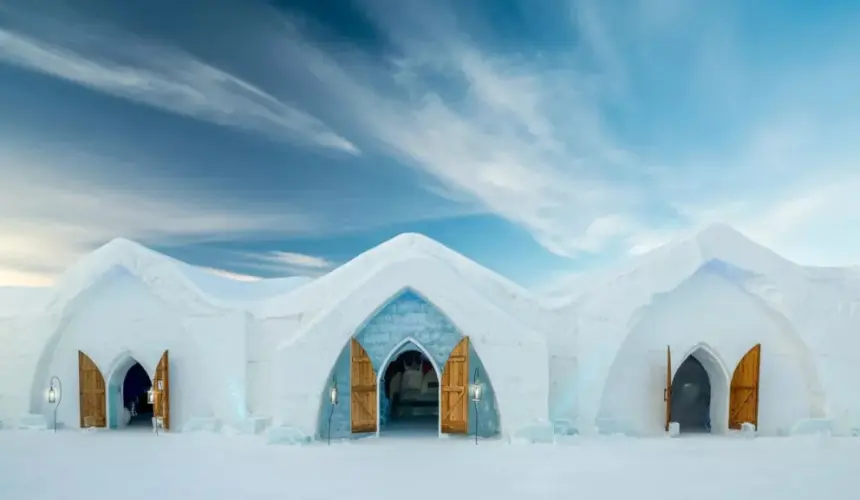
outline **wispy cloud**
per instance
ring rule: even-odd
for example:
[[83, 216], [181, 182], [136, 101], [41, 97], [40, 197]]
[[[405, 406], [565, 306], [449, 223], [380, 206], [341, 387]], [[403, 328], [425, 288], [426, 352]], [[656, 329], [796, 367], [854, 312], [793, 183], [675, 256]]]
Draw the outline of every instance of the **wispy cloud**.
[[[55, 33], [45, 33], [35, 36], [0, 28], [0, 61], [61, 78], [96, 90], [171, 112], [220, 125], [262, 133], [276, 140], [289, 140], [358, 155], [358, 148], [314, 116], [273, 96], [245, 80], [211, 65], [177, 49], [148, 43], [129, 34], [117, 34], [88, 25], [86, 32], [65, 29], [64, 38]], [[52, 37], [61, 40], [54, 44]]]
[[[287, 239], [346, 234], [412, 219], [443, 217], [457, 213], [444, 210], [419, 212], [417, 206], [407, 213], [392, 211], [344, 217], [342, 205], [334, 198], [323, 206], [300, 199], [224, 197], [222, 192], [212, 192], [189, 183], [153, 177], [145, 170], [135, 173], [111, 174], [110, 170], [113, 160], [87, 154], [78, 148], [73, 155], [64, 150], [17, 151], [14, 144], [0, 140], [0, 252], [0, 286], [40, 286], [52, 283], [59, 274], [88, 252], [116, 237], [128, 238], [149, 246], [172, 247], [193, 247], [198, 244]], [[224, 257], [222, 265], [229, 269], [245, 269], [244, 264], [269, 274], [310, 275], [325, 271], [331, 264], [323, 259], [286, 252], [277, 252], [248, 258]], [[137, 161], [149, 164], [145, 155], [138, 155]]]
[[[408, 13], [414, 1], [389, 9], [376, 2], [370, 6], [373, 15], [403, 52], [394, 68], [369, 60], [360, 53], [331, 53], [316, 45], [293, 25], [275, 42], [296, 65], [308, 67], [339, 104], [350, 111], [355, 124], [385, 151], [414, 168], [426, 172], [455, 192], [467, 195], [491, 211], [527, 228], [545, 247], [564, 256], [599, 248], [604, 242], [587, 231], [596, 219], [630, 208], [637, 201], [627, 182], [606, 182], [605, 169], [627, 168], [631, 157], [608, 135], [592, 95], [592, 84], [569, 66], [553, 67], [556, 60], [542, 64], [487, 55], [466, 41], [456, 27], [438, 23], [446, 17], [425, 4], [419, 17]], [[445, 92], [429, 82], [442, 77], [455, 92]], [[427, 39], [414, 39], [412, 32], [423, 33]]]
[[238, 263], [244, 267], [262, 270], [269, 274], [289, 276], [302, 276], [315, 277], [326, 273], [338, 265], [337, 263], [320, 256], [284, 251], [270, 251], [254, 253], [243, 253]]
[[[313, 42], [314, 28], [290, 26], [278, 43], [297, 66], [308, 67], [345, 109], [350, 109], [356, 124], [391, 154], [526, 229], [550, 251], [567, 257], [620, 246], [635, 254], [721, 218], [753, 229], [751, 236], [773, 241], [779, 251], [795, 243], [766, 235], [767, 224], [753, 224], [754, 213], [776, 213], [795, 196], [798, 187], [847, 182], [856, 170], [858, 150], [848, 131], [860, 132], [860, 121], [840, 108], [860, 84], [860, 73], [850, 69], [850, 30], [788, 65], [750, 59], [742, 47], [750, 41], [738, 34], [738, 13], [726, 7], [701, 3], [695, 9], [678, 2], [638, 1], [633, 9], [623, 9], [624, 2], [574, 1], [571, 27], [582, 43], [558, 54], [506, 53], [476, 45], [466, 32], [470, 22], [456, 16], [441, 3], [400, 2], [396, 5], [370, 0], [362, 4], [396, 48], [395, 64], [378, 63], [358, 52], [333, 52]], [[860, 212], [848, 199], [830, 199], [817, 207], [816, 218], [844, 211]], [[741, 199], [748, 215], [731, 217], [725, 209], [689, 210], [690, 205], [717, 207], [732, 205]], [[621, 121], [628, 117], [639, 125], [633, 132]], [[811, 81], [800, 77], [808, 71], [816, 75]], [[799, 220], [784, 219], [799, 231]], [[826, 252], [811, 260], [830, 260]], [[674, 60], [664, 55], [674, 46]]]
[[[363, 0], [359, 4], [385, 40], [384, 56], [347, 43], [330, 43], [324, 28], [250, 3], [235, 3], [237, 22], [205, 27], [240, 41], [233, 54], [266, 69], [254, 78], [220, 69], [176, 47], [160, 45], [100, 28], [84, 35], [67, 28], [56, 34], [0, 28], [0, 60], [181, 115], [354, 154], [387, 155], [431, 180], [427, 189], [461, 202], [476, 204], [526, 229], [551, 252], [575, 258], [585, 252], [640, 253], [713, 221], [726, 221], [788, 255], [812, 262], [829, 263], [860, 259], [860, 242], [845, 244], [860, 208], [851, 188], [857, 183], [860, 103], [855, 98], [860, 79], [854, 48], [860, 40], [850, 23], [804, 42], [798, 35], [765, 48], [766, 35], [744, 38], [735, 8], [719, 2], [664, 0], [574, 0], [557, 14], [569, 17], [571, 45], [512, 50], [478, 42], [480, 22], [459, 15], [456, 2]], [[167, 197], [87, 182], [70, 189], [65, 181], [5, 183], [0, 213], [13, 215], [0, 222], [7, 261], [65, 262], [97, 241], [117, 234], [156, 241], [266, 232], [275, 226], [298, 233], [321, 223], [298, 210], [222, 207], [214, 197]], [[325, 272], [324, 260], [287, 254], [258, 256], [253, 262], [270, 270]], [[286, 80], [312, 92], [338, 119], [325, 122], [281, 96], [290, 94], [278, 84]], [[333, 225], [344, 219], [361, 226], [356, 213], [321, 221]], [[812, 249], [811, 234], [821, 244]]]
[[227, 270], [209, 267], [203, 267], [204, 270], [214, 275], [230, 279], [237, 281], [248, 282], [254, 282], [259, 281], [264, 278], [260, 277], [246, 274], [233, 272]]
[[[76, 261], [83, 254], [116, 237], [126, 237], [148, 244], [178, 245], [215, 240], [221, 241], [267, 234], [305, 234], [317, 230], [319, 223], [314, 217], [286, 205], [275, 207], [228, 204], [214, 196], [165, 185], [142, 176], [125, 188], [111, 184], [109, 179], [96, 180], [73, 173], [83, 171], [59, 159], [48, 160], [67, 166], [66, 172], [42, 168], [26, 156], [18, 157], [0, 151], [0, 173], [3, 177], [2, 195], [0, 199], [0, 269], [7, 285], [31, 285], [48, 283], [61, 271]], [[51, 175], [38, 175], [47, 170]]]
[[327, 269], [333, 267], [334, 264], [330, 261], [321, 257], [291, 252], [284, 252], [276, 251], [268, 254], [266, 260], [277, 263], [281, 263], [290, 266], [314, 269]]

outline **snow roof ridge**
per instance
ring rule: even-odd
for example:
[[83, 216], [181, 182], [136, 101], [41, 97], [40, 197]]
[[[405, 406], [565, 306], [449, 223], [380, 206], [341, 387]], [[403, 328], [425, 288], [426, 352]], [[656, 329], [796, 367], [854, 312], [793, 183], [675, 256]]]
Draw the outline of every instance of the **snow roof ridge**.
[[461, 271], [460, 267], [464, 267], [480, 275], [493, 280], [494, 283], [519, 296], [536, 299], [530, 291], [506, 277], [486, 267], [438, 241], [419, 233], [404, 233], [403, 236], [407, 237], [412, 244], [426, 254], [430, 254], [452, 266], [461, 275], [468, 280], [470, 276], [465, 276]]
[[170, 287], [180, 287], [193, 295], [195, 299], [217, 308], [228, 308], [225, 304], [208, 294], [189, 279], [177, 265], [180, 261], [149, 248], [135, 241], [120, 236], [109, 241], [81, 259], [63, 273], [52, 291], [52, 297], [48, 302], [49, 307], [58, 303], [67, 303], [97, 283], [99, 279], [118, 266], [140, 280], [148, 287], [154, 290], [156, 283]]

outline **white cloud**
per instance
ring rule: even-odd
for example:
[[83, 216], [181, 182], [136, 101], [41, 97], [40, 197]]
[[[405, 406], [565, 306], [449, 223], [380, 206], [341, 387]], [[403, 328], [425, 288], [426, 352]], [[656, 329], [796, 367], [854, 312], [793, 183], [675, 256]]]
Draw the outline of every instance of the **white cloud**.
[[325, 269], [333, 267], [334, 264], [326, 259], [321, 257], [291, 252], [286, 252], [276, 251], [268, 254], [266, 259], [273, 262], [285, 264], [289, 266], [316, 269]]
[[217, 276], [223, 277], [237, 281], [250, 282], [260, 281], [263, 278], [256, 276], [245, 274], [232, 272], [227, 270], [209, 267], [203, 267], [203, 269], [208, 272]]
[[[443, 185], [451, 199], [470, 200], [529, 231], [548, 250], [566, 256], [605, 251], [620, 242], [629, 253], [641, 253], [710, 222], [725, 221], [787, 255], [814, 263], [858, 260], [859, 243], [846, 236], [860, 209], [851, 191], [858, 169], [859, 104], [850, 104], [860, 80], [848, 41], [834, 39], [831, 47], [777, 64], [750, 60], [722, 3], [638, 0], [631, 9], [628, 2], [575, 1], [571, 26], [579, 44], [563, 54], [505, 53], [485, 51], [469, 36], [467, 23], [448, 12], [441, 3], [365, 1], [370, 18], [383, 29], [397, 51], [385, 62], [357, 49], [314, 41], [317, 27], [285, 18], [278, 31], [266, 31], [273, 23], [256, 23], [254, 54], [279, 54], [279, 58], [257, 58], [273, 77], [265, 88], [276, 89], [277, 77], [302, 82], [338, 113], [339, 122], [364, 151], [376, 148], [435, 180], [429, 191]], [[217, 123], [291, 137], [349, 152], [354, 144], [316, 120], [247, 82], [180, 52], [129, 39], [111, 53], [83, 52], [81, 40], [72, 48], [7, 30], [0, 34], [0, 58], [117, 95]], [[245, 234], [271, 225], [254, 214], [210, 215], [208, 202], [173, 200], [164, 207], [140, 193], [107, 194], [102, 201], [94, 188], [86, 201], [64, 192], [56, 195], [77, 216], [65, 220], [61, 208], [49, 218], [38, 196], [54, 196], [57, 190], [21, 196], [0, 206], [27, 215], [32, 230], [7, 234], [35, 234], [32, 254], [51, 254], [51, 243], [42, 250], [45, 223], [59, 219], [63, 240], [84, 247], [106, 234], [125, 229], [156, 239], [216, 233]], [[96, 207], [120, 205], [130, 195], [168, 224], [163, 229], [140, 211], [120, 208], [105, 215]], [[322, 270], [321, 262], [290, 257], [278, 261], [270, 254], [260, 265]], [[627, 128], [650, 132], [644, 145]], [[641, 82], [657, 87], [658, 102]], [[271, 11], [259, 11], [257, 18], [271, 20]], [[633, 125], [618, 122], [629, 115], [637, 119]], [[70, 256], [79, 252], [78, 246], [66, 243]], [[91, 216], [96, 222], [80, 227]]]
[[[358, 147], [332, 130], [319, 119], [279, 99], [244, 80], [175, 49], [151, 44], [127, 34], [117, 35], [90, 25], [85, 33], [68, 31], [61, 44], [6, 29], [0, 28], [0, 61], [47, 74], [103, 92], [178, 114], [221, 125], [258, 132], [278, 140], [289, 139], [351, 154], [359, 154]], [[68, 47], [80, 46], [79, 51]]]
[[235, 261], [241, 265], [278, 273], [285, 273], [309, 276], [324, 273], [337, 266], [337, 263], [323, 257], [304, 253], [275, 250], [277, 251], [254, 252], [241, 252], [234, 256]]
[[35, 272], [26, 272], [0, 266], [0, 286], [21, 287], [44, 287], [51, 286], [54, 282], [53, 278], [44, 274]]
[[296, 252], [278, 251], [270, 251], [257, 253], [242, 253], [237, 261], [243, 266], [262, 270], [279, 275], [289, 275], [315, 277], [326, 273], [338, 265], [338, 264], [323, 257]]
[[[641, 1], [631, 14], [612, 2], [575, 1], [575, 19], [583, 47], [555, 59], [486, 53], [478, 48], [440, 4], [421, 5], [416, 15], [413, 2], [401, 2], [397, 9], [384, 2], [365, 2], [372, 17], [401, 51], [394, 70], [355, 57], [330, 53], [303, 40], [295, 51], [354, 113], [358, 122], [392, 154], [530, 231], [547, 249], [560, 255], [577, 256], [581, 251], [598, 252], [619, 241], [632, 253], [641, 253], [712, 222], [727, 221], [790, 254], [803, 254], [814, 263], [858, 258], [859, 245], [850, 251], [805, 251], [799, 236], [775, 236], [776, 227], [785, 226], [784, 234], [813, 234], [811, 225], [830, 227], [829, 241], [837, 241], [860, 210], [851, 196], [841, 196], [820, 186], [850, 184], [860, 158], [855, 138], [860, 132], [860, 121], [844, 110], [859, 107], [830, 93], [852, 98], [860, 78], [842, 47], [851, 45], [844, 37], [821, 49], [821, 57], [799, 59], [791, 66], [756, 67], [746, 60], [731, 11], [718, 6], [690, 8], [675, 1]], [[649, 113], [639, 126], [662, 129], [680, 145], [696, 130], [710, 131], [711, 121], [729, 127], [693, 155], [681, 148], [642, 152], [629, 145], [608, 123], [610, 104], [631, 109], [644, 104]], [[637, 86], [632, 72], [646, 70], [656, 61], [649, 78], [669, 78], [701, 108], [686, 122], [685, 110], [655, 108]], [[660, 46], [685, 43], [683, 54], [694, 66], [668, 66]], [[725, 208], [740, 201], [743, 214], [732, 217]], [[710, 206], [711, 210], [681, 210], [691, 205]], [[680, 220], [665, 215], [680, 209]], [[457, 87], [458, 78], [467, 83], [463, 89]], [[446, 76], [448, 84], [433, 84]], [[748, 86], [757, 77], [761, 85]], [[361, 71], [349, 70], [362, 63]], [[804, 185], [809, 193], [797, 192]]]
[[[455, 192], [468, 195], [488, 209], [528, 229], [546, 248], [565, 256], [600, 246], [593, 235], [585, 236], [587, 228], [610, 210], [623, 212], [637, 201], [629, 185], [605, 182], [605, 169], [626, 168], [630, 156], [606, 134], [598, 111], [588, 83], [569, 67], [543, 71], [528, 63], [487, 56], [462, 39], [461, 34], [436, 24], [431, 16], [424, 30], [432, 40], [446, 40], [437, 44], [408, 38], [415, 25], [386, 17], [403, 14], [399, 9], [383, 9], [374, 12], [405, 52], [394, 69], [368, 60], [360, 53], [348, 52], [330, 53], [308, 40], [293, 24], [274, 42], [292, 65], [308, 68], [330, 94], [335, 105], [349, 111], [357, 127], [380, 144], [381, 148], [405, 164], [429, 174]], [[443, 75], [465, 82], [465, 97], [448, 98], [425, 81]]]
[[56, 158], [52, 161], [69, 168], [65, 172], [47, 168], [51, 175], [36, 174], [47, 170], [29, 160], [13, 156], [0, 149], [0, 173], [3, 179], [0, 201], [0, 272], [5, 278], [0, 283], [23, 285], [48, 282], [86, 253], [116, 237], [125, 237], [147, 244], [166, 244], [177, 245], [214, 240], [229, 240], [262, 234], [305, 234], [317, 230], [318, 220], [286, 206], [271, 207], [237, 206], [211, 196], [201, 196], [144, 178], [126, 179], [134, 188], [120, 188], [107, 179], [95, 180], [72, 173], [83, 171]]

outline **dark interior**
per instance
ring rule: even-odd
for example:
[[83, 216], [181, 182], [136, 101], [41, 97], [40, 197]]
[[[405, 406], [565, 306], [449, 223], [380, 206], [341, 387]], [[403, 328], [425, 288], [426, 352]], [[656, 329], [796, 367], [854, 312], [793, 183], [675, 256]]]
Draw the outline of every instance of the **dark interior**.
[[439, 383], [432, 365], [423, 353], [416, 351], [405, 351], [387, 365], [383, 380], [383, 387], [384, 393], [389, 401], [387, 429], [436, 429], [438, 422], [439, 401], [438, 394]]
[[708, 375], [702, 364], [691, 355], [682, 364], [675, 375], [672, 383], [671, 420], [678, 423], [682, 433], [705, 433], [711, 431], [710, 416], [711, 388]]
[[150, 426], [153, 413], [152, 405], [147, 400], [147, 393], [150, 388], [152, 383], [148, 375], [143, 367], [139, 363], [135, 363], [128, 371], [123, 382], [123, 403], [124, 407], [130, 410], [132, 414], [129, 426]]

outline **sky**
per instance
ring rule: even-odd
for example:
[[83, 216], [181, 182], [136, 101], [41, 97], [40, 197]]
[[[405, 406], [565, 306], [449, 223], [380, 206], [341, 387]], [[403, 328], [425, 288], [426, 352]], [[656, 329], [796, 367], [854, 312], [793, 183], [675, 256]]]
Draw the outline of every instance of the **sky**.
[[0, 6], [0, 286], [48, 286], [77, 259], [115, 237], [126, 237], [182, 260], [242, 279], [321, 274], [401, 232], [420, 232], [527, 287], [542, 287], [583, 271], [606, 268], [716, 222], [726, 223], [788, 258], [809, 265], [860, 265], [860, 29], [860, 4], [851, 1], [561, 0], [345, 0], [337, 2], [232, 0], [10, 1]]

